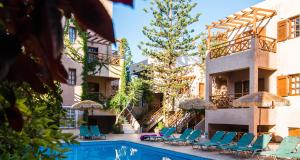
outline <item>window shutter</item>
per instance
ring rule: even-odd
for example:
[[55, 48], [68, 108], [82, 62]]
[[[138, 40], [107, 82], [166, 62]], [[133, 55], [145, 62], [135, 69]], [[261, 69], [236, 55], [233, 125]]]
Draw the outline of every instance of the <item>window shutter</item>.
[[205, 94], [204, 96], [205, 90], [204, 83], [199, 83], [199, 96], [200, 98], [204, 98]]
[[289, 87], [288, 86], [288, 76], [280, 76], [278, 77], [277, 78], [277, 95], [280, 96], [284, 97], [288, 96]]
[[289, 34], [288, 24], [289, 20], [282, 20], [284, 21], [279, 21], [277, 25], [277, 38], [278, 42], [284, 41], [288, 39], [289, 35], [288, 32]]

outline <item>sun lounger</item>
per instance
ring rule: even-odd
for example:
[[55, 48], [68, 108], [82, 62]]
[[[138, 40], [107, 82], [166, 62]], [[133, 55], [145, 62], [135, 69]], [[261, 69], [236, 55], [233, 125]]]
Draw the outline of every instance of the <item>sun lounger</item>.
[[190, 144], [194, 143], [197, 138], [199, 138], [199, 137], [201, 134], [201, 130], [195, 130], [185, 139], [181, 139], [172, 141], [171, 144], [184, 145]]
[[228, 145], [231, 143], [232, 143], [233, 140], [237, 134], [236, 132], [228, 132], [224, 135], [223, 139], [218, 142], [214, 143], [213, 142], [206, 144], [202, 145], [201, 148], [204, 149], [204, 148], [209, 149], [211, 147], [223, 146]]
[[224, 135], [226, 133], [223, 131], [217, 131], [212, 137], [209, 141], [203, 142], [196, 142], [192, 143], [192, 147], [195, 148], [199, 148], [203, 145], [211, 143], [216, 143], [220, 141]]
[[254, 135], [251, 133], [245, 133], [241, 138], [236, 144], [228, 145], [221, 145], [217, 146], [217, 149], [219, 149], [223, 151], [229, 151], [234, 150], [240, 147], [248, 147], [246, 146], [250, 145], [254, 138]]
[[174, 137], [168, 137], [164, 139], [165, 144], [166, 143], [170, 143], [174, 141], [185, 140], [189, 137], [188, 136], [194, 131], [191, 129], [186, 129], [178, 138]]
[[282, 141], [277, 149], [273, 151], [265, 151], [260, 153], [260, 156], [272, 157], [281, 156], [287, 154], [289, 154], [295, 151], [297, 146], [300, 142], [300, 138], [293, 136], [288, 136], [284, 138], [283, 141]]
[[233, 150], [234, 151], [239, 155], [242, 153], [249, 153], [253, 156], [252, 157], [257, 154], [261, 152], [266, 149], [272, 137], [271, 136], [267, 134], [265, 134], [258, 136], [258, 137], [252, 145], [244, 147], [240, 146]]
[[153, 141], [162, 141], [167, 138], [172, 136], [176, 130], [176, 128], [174, 127], [170, 128], [169, 128], [167, 132], [164, 134], [162, 135], [164, 136], [160, 136], [150, 137], [150, 139], [148, 140]]
[[80, 133], [81, 134], [79, 134], [81, 138], [85, 139], [86, 138], [91, 138], [92, 136], [88, 128], [88, 126], [82, 125], [79, 127]]
[[144, 141], [148, 141], [149, 140], [154, 138], [152, 137], [162, 136], [167, 132], [169, 132], [167, 131], [171, 128], [163, 127], [165, 128], [162, 128], [160, 132], [158, 133], [160, 134], [145, 134], [140, 136], [140, 140]]
[[106, 135], [100, 132], [100, 130], [98, 126], [96, 125], [91, 125], [90, 128], [92, 137], [95, 138], [102, 138], [106, 139]]

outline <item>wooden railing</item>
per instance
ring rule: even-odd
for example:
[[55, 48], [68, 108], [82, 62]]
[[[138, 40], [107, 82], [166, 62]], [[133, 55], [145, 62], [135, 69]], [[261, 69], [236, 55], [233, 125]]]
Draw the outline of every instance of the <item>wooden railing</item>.
[[271, 52], [276, 53], [277, 48], [276, 43], [277, 45], [277, 41], [276, 39], [264, 36], [258, 36], [258, 48], [261, 50]]
[[194, 119], [196, 115], [196, 113], [193, 113], [189, 112], [187, 113], [180, 119], [174, 124], [178, 132], [181, 132], [183, 128], [185, 128], [190, 121], [193, 120], [194, 120]]
[[180, 110], [178, 111], [173, 114], [169, 114], [168, 117], [167, 121], [168, 125], [168, 126], [172, 126], [176, 127], [176, 122], [180, 120], [184, 115], [182, 110]]
[[210, 58], [212, 59], [220, 57], [229, 55], [233, 53], [239, 52], [247, 50], [251, 48], [251, 40], [252, 36], [245, 36], [247, 37], [243, 37], [229, 41], [216, 45], [211, 47], [210, 54]]
[[216, 95], [210, 96], [210, 101], [219, 108], [232, 108], [232, 102], [233, 100], [245, 95], [249, 94], [247, 93], [237, 93], [233, 94], [228, 94]]
[[145, 116], [143, 116], [143, 118], [139, 121], [143, 124], [145, 124], [149, 123], [149, 122], [152, 118], [153, 116], [161, 112], [162, 112], [162, 107], [160, 106], [154, 106], [150, 111], [149, 110]]
[[239, 52], [245, 51], [252, 48], [253, 47], [251, 41], [255, 39], [257, 41], [258, 49], [265, 51], [276, 53], [277, 47], [276, 49], [277, 40], [273, 38], [268, 37], [259, 35], [250, 35], [248, 36], [247, 36], [239, 38], [216, 45], [211, 47], [210, 52], [210, 59], [212, 59], [216, 58], [233, 54]]
[[158, 110], [145, 122], [142, 124], [146, 124], [147, 126], [144, 130], [147, 132], [153, 128], [158, 122], [162, 120], [164, 116], [163, 113], [163, 107], [162, 107]]
[[91, 62], [95, 60], [98, 60], [99, 61], [107, 64], [120, 65], [120, 61], [121, 57], [118, 55], [111, 54], [95, 53], [91, 53], [91, 52], [88, 54], [89, 58], [89, 62]]

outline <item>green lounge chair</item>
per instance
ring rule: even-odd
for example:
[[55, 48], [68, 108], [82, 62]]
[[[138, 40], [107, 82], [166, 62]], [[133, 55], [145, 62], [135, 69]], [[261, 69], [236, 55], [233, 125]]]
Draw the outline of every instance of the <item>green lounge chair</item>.
[[199, 137], [201, 134], [201, 130], [195, 130], [185, 139], [181, 140], [177, 140], [170, 142], [173, 144], [182, 144], [187, 145], [185, 144], [190, 144], [194, 143], [197, 138], [199, 138]]
[[175, 138], [171, 137], [165, 138], [164, 141], [165, 143], [169, 143], [173, 141], [184, 140], [186, 140], [190, 134], [191, 134], [193, 130], [191, 129], [187, 129], [177, 138], [173, 137]]
[[88, 126], [82, 125], [79, 127], [80, 131], [80, 137], [84, 138], [82, 139], [87, 138], [91, 138], [92, 136], [88, 128]]
[[192, 146], [195, 150], [195, 148], [199, 148], [203, 145], [205, 145], [211, 143], [216, 143], [221, 140], [225, 133], [224, 131], [217, 131], [212, 137], [209, 141], [203, 142], [196, 142], [192, 143]]
[[154, 137], [155, 137], [166, 134], [169, 130], [171, 128], [165, 127], [161, 129], [159, 133], [160, 135], [155, 134], [153, 135], [143, 135], [144, 139], [143, 140], [145, 141], [149, 141], [154, 139]]
[[164, 127], [158, 132], [163, 135], [164, 134], [170, 129], [166, 127]]
[[234, 150], [240, 147], [246, 147], [251, 144], [252, 140], [253, 142], [254, 137], [253, 133], [245, 133], [237, 143], [232, 145], [221, 145], [217, 146], [217, 149], [223, 150], [223, 151], [227, 150], [232, 151], [230, 150]]
[[296, 152], [294, 152], [283, 154], [277, 154], [276, 156], [277, 158], [286, 159], [300, 159], [300, 147], [298, 146], [296, 150]]
[[266, 149], [269, 143], [270, 142], [272, 137], [268, 134], [264, 134], [259, 136], [258, 137], [255, 141], [252, 146], [248, 146], [244, 147], [240, 146], [233, 150], [234, 151], [236, 152], [238, 156], [242, 153], [249, 152], [250, 152], [252, 156], [250, 157], [252, 157], [258, 153], [259, 153]]
[[260, 153], [260, 156], [272, 157], [281, 156], [287, 154], [289, 154], [295, 151], [297, 146], [300, 142], [300, 138], [293, 136], [288, 136], [284, 138], [283, 141], [282, 141], [277, 149], [273, 151], [265, 151]]
[[106, 135], [100, 132], [99, 127], [97, 125], [94, 125], [90, 126], [91, 133], [93, 138], [98, 138], [98, 137], [102, 138], [102, 136], [105, 140], [106, 139]]
[[233, 140], [237, 134], [236, 132], [227, 132], [223, 138], [223, 139], [218, 142], [214, 143], [213, 142], [211, 143], [205, 144], [201, 146], [202, 150], [204, 146], [206, 148], [208, 149], [208, 148], [216, 146], [217, 148], [217, 146], [221, 146], [230, 145], [228, 144], [232, 143]]
[[165, 134], [162, 135], [164, 136], [158, 136], [152, 137], [151, 136], [150, 141], [162, 141], [167, 138], [172, 136], [176, 130], [176, 128], [174, 127], [170, 128], [168, 130]]

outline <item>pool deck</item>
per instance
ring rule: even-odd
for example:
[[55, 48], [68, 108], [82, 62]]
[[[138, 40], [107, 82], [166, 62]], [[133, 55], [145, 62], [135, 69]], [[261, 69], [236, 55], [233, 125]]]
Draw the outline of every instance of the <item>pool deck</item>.
[[[201, 157], [217, 160], [242, 160], [240, 159], [247, 160], [254, 160], [254, 158], [245, 158], [237, 157], [231, 154], [221, 154], [217, 151], [204, 151], [196, 149], [192, 149], [192, 147], [190, 146], [179, 146], [166, 144], [162, 142], [155, 142], [141, 141], [139, 138], [141, 134], [107, 134], [107, 140], [110, 141], [123, 140], [146, 145], [165, 149], [174, 151], [188, 154]], [[75, 134], [73, 135], [78, 135], [80, 131], [76, 130], [64, 130], [64, 132], [67, 132]], [[273, 149], [272, 150], [276, 149], [278, 145], [276, 144], [269, 144], [269, 148]], [[203, 138], [199, 140], [201, 141], [205, 141], [207, 140]], [[175, 134], [176, 138], [180, 136]], [[84, 141], [79, 139], [78, 139], [78, 141]], [[90, 140], [84, 140], [85, 142]], [[97, 140], [92, 140], [95, 141], [99, 141]], [[148, 134], [152, 134], [154, 133], [150, 133]], [[142, 133], [145, 134], [147, 133]], [[104, 140], [99, 140], [102, 141]]]
[[[161, 148], [174, 151], [188, 154], [206, 158], [218, 160], [232, 160], [236, 159], [253, 160], [250, 158], [248, 159], [244, 158], [240, 158], [235, 156], [231, 154], [221, 154], [217, 151], [204, 151], [196, 149], [192, 149], [192, 147], [190, 146], [179, 146], [166, 144], [162, 142], [153, 142], [141, 141], [139, 138], [141, 134], [109, 134], [107, 135], [107, 139], [108, 141], [121, 140], [130, 141], [136, 143], [142, 144], [155, 147]], [[201, 139], [204, 141], [205, 141], [205, 139]]]

